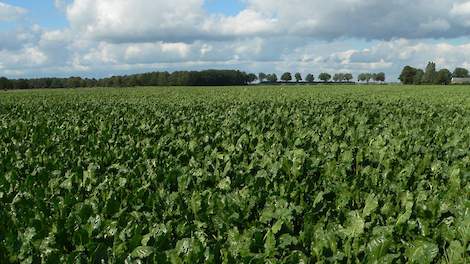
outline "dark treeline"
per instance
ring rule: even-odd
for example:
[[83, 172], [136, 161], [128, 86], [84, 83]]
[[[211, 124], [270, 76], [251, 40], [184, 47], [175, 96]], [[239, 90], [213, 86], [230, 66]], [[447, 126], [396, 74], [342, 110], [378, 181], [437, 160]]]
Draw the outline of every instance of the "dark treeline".
[[399, 80], [404, 84], [413, 84], [415, 85], [428, 84], [447, 85], [452, 83], [452, 78], [469, 78], [470, 76], [468, 70], [463, 68], [456, 68], [453, 73], [447, 69], [443, 69], [437, 70], [435, 62], [429, 62], [424, 70], [416, 68], [409, 66], [405, 66], [402, 71], [400, 75]]
[[4, 90], [15, 89], [30, 89], [53, 88], [69, 88], [92, 87], [123, 87], [146, 86], [219, 86], [246, 85], [256, 80], [257, 76], [253, 74], [248, 74], [244, 72], [236, 70], [206, 70], [204, 71], [179, 71], [171, 73], [167, 72], [155, 72], [121, 76], [115, 76], [101, 79], [74, 77], [64, 78], [47, 78], [25, 79], [18, 79], [10, 80], [4, 77], [0, 78], [0, 89]]
[[[0, 77], [0, 90], [21, 89], [64, 88], [99, 87], [124, 87], [147, 86], [232, 86], [252, 84], [257, 81], [260, 84], [305, 84], [336, 83], [355, 84], [354, 77], [351, 73], [337, 73], [333, 75], [325, 72], [320, 73], [317, 77], [310, 73], [304, 77], [298, 72], [294, 74], [286, 72], [279, 77], [274, 73], [270, 74], [260, 73], [258, 75], [235, 70], [207, 70], [203, 71], [178, 71], [170, 73], [168, 72], [153, 72], [138, 74], [119, 76], [114, 76], [100, 79], [75, 77], [63, 78], [14, 79], [10, 80], [4, 77]], [[363, 73], [358, 75], [358, 82], [368, 82], [372, 81], [381, 83], [385, 82], [385, 73]]]

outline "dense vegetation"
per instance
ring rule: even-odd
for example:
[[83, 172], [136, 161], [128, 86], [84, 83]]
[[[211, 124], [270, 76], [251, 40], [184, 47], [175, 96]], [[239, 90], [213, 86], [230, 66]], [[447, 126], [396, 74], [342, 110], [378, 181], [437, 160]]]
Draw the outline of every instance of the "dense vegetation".
[[453, 78], [468, 78], [470, 77], [468, 69], [462, 68], [456, 68], [452, 74], [448, 69], [441, 69], [438, 71], [434, 62], [429, 62], [427, 65], [425, 70], [420, 69], [409, 66], [405, 66], [402, 71], [399, 78], [403, 84], [426, 85], [434, 84], [437, 85], [447, 85], [451, 84]]
[[4, 77], [0, 79], [0, 90], [19, 89], [59, 88], [99, 87], [123, 87], [146, 86], [216, 86], [214, 85], [225, 86], [244, 85], [254, 81], [257, 77], [256, 75], [243, 72], [236, 70], [207, 70], [203, 71], [178, 71], [170, 73], [168, 72], [155, 72], [121, 76], [115, 76], [101, 79], [74, 77], [64, 78], [48, 78], [26, 79], [9, 80]]
[[463, 263], [468, 262], [470, 233], [470, 91], [468, 87], [357, 86], [353, 87], [329, 86], [299, 87], [97, 89], [2, 92], [0, 98], [0, 263], [91, 263], [120, 263], [140, 260], [156, 263], [366, 263]]
[[[114, 76], [100, 79], [75, 77], [63, 78], [44, 78], [22, 79], [8, 79], [5, 77], [0, 77], [0, 90], [40, 89], [75, 88], [110, 87], [162, 86], [238, 86], [251, 84], [259, 80], [263, 84], [280, 84], [276, 74], [271, 74], [259, 73], [258, 75], [251, 73], [247, 73], [236, 70], [206, 70], [204, 71], [178, 71], [170, 73], [168, 72], [154, 72], [139, 74], [119, 76]], [[385, 73], [363, 73], [358, 76], [358, 82], [371, 82], [369, 81], [381, 82], [385, 81]], [[338, 73], [333, 76], [334, 83], [352, 83], [353, 75], [349, 73]], [[315, 78], [313, 74], [307, 74], [304, 82], [301, 73], [295, 73], [295, 84], [302, 82], [311, 84], [315, 83]], [[283, 84], [293, 81], [291, 73], [287, 72], [280, 77]], [[318, 78], [323, 82], [329, 82], [333, 77], [327, 73], [321, 73]]]

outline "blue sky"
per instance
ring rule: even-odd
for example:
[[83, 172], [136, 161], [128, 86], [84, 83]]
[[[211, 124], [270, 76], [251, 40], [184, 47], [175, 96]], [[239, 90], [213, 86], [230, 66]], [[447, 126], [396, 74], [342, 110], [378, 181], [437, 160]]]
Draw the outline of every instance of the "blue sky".
[[[66, 16], [63, 11], [59, 10], [55, 5], [53, 0], [6, 0], [2, 2], [12, 5], [22, 7], [28, 9], [27, 22], [38, 24], [49, 29], [58, 29], [66, 27], [68, 24]], [[240, 0], [209, 0], [204, 2], [204, 7], [208, 12], [213, 13], [229, 15], [235, 15], [244, 8], [244, 3]], [[10, 27], [12, 23], [8, 23]]]
[[66, 27], [68, 24], [66, 16], [62, 11], [58, 10], [52, 0], [6, 0], [2, 2], [12, 5], [22, 7], [28, 10], [27, 16], [24, 21], [28, 23], [38, 24], [46, 28], [51, 29], [58, 29]]
[[209, 0], [204, 3], [204, 6], [207, 11], [211, 13], [219, 13], [227, 15], [235, 15], [239, 12], [242, 11], [245, 5], [244, 4], [241, 0]]
[[183, 70], [215, 68], [235, 68], [252, 72], [270, 72], [281, 73], [285, 71], [317, 74], [321, 72], [385, 72], [393, 82], [404, 65], [423, 67], [429, 61], [436, 61], [439, 68], [470, 67], [470, 0], [435, 0], [431, 6], [427, 0], [417, 0], [409, 3], [401, 0], [380, 1], [308, 0], [63, 0], [0, 0], [0, 75], [12, 78], [75, 75], [96, 77], [156, 70]]

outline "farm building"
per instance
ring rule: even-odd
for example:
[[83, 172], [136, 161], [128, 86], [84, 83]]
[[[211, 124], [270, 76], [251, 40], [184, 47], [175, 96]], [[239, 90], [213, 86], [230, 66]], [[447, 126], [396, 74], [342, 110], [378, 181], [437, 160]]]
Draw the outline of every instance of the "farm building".
[[452, 80], [452, 84], [470, 84], [470, 78], [453, 78]]

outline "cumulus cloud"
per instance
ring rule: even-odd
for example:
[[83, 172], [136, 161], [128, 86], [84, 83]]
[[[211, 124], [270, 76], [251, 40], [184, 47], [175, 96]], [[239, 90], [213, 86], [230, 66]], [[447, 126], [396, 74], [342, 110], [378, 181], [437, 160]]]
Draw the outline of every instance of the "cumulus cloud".
[[175, 0], [171, 1], [157, 0], [103, 0], [99, 1], [89, 0], [75, 0], [66, 7], [67, 16], [74, 29], [93, 39], [117, 43], [162, 41], [167, 42], [191, 42], [197, 40], [222, 40], [234, 38], [257, 36], [280, 36], [285, 35], [307, 37], [318, 39], [357, 38], [387, 40], [401, 38], [415, 39], [424, 38], [450, 38], [469, 35], [470, 31], [470, 1], [454, 0], [418, 0], [414, 1], [398, 0], [391, 1], [371, 0], [332, 0], [327, 2], [319, 0], [245, 0], [246, 8], [233, 16], [209, 14], [204, 9], [204, 0]]
[[5, 21], [9, 21], [14, 20], [22, 16], [27, 13], [27, 10], [23, 8], [15, 6], [10, 5], [2, 2], [0, 2], [0, 22]]
[[[342, 72], [383, 71], [395, 77], [405, 64], [422, 66], [429, 60], [434, 60], [443, 67], [470, 66], [470, 45], [447, 44], [447, 39], [467, 36], [470, 32], [470, 0], [417, 0], [413, 1], [353, 0], [244, 0], [245, 7], [235, 15], [211, 14], [205, 8], [204, 0], [175, 0], [171, 1], [155, 0], [54, 0], [54, 4], [67, 17], [70, 26], [56, 30], [47, 30], [32, 24], [30, 28], [20, 27], [0, 33], [0, 75], [20, 76], [21, 74], [34, 75], [80, 74], [98, 76], [152, 70], [166, 70], [220, 68], [238, 68], [242, 70], [273, 72], [294, 71], [317, 73], [321, 71]], [[0, 20], [14, 19], [25, 13], [24, 9], [0, 3]]]
[[266, 19], [254, 10], [246, 10], [232, 17], [208, 14], [203, 7], [203, 0], [175, 0], [171, 1], [155, 0], [136, 0], [132, 1], [120, 0], [103, 0], [99, 1], [89, 0], [76, 0], [67, 7], [67, 16], [73, 28], [91, 38], [115, 43], [132, 42], [169, 41], [178, 42], [189, 42], [199, 39], [217, 39], [258, 34], [264, 32], [270, 32], [275, 29], [275, 21], [271, 19]]
[[248, 8], [260, 12], [264, 12], [265, 16], [276, 17], [279, 22], [279, 26], [283, 27], [282, 31], [292, 34], [300, 34], [328, 39], [342, 37], [348, 37], [372, 39], [417, 38], [434, 38], [466, 36], [469, 32], [469, 28], [456, 14], [468, 17], [467, 13], [470, 9], [469, 1], [441, 0], [417, 0], [413, 1], [399, 0], [388, 1], [374, 0], [333, 0], [329, 1], [313, 0], [309, 1], [299, 0], [247, 0]]

